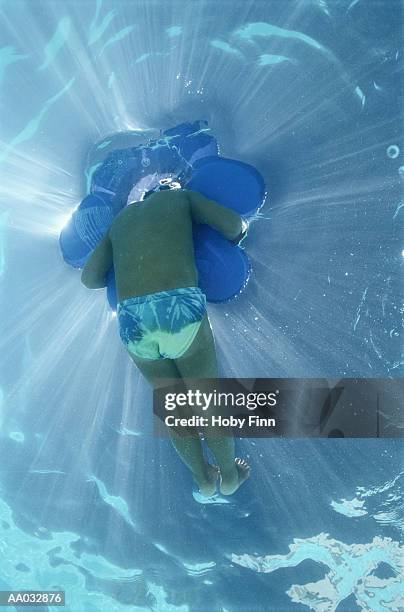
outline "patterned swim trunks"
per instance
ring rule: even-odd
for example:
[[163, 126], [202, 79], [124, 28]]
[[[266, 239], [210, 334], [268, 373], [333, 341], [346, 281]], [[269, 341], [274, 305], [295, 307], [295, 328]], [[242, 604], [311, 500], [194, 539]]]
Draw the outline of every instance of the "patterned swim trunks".
[[206, 297], [198, 287], [187, 287], [126, 299], [118, 303], [117, 312], [121, 338], [129, 352], [138, 357], [152, 360], [168, 358], [174, 359], [182, 356], [191, 345], [199, 329], [202, 320], [206, 312]]

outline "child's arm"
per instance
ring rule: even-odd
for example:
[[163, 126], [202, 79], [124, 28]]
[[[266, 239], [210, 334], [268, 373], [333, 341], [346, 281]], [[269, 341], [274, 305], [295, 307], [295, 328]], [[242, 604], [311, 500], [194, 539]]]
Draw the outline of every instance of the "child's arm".
[[191, 213], [195, 223], [207, 224], [220, 232], [229, 240], [236, 244], [244, 237], [248, 226], [237, 213], [228, 208], [217, 203], [194, 191], [187, 191], [188, 196], [191, 206]]
[[105, 287], [107, 283], [106, 279], [108, 272], [113, 264], [112, 249], [111, 242], [107, 232], [105, 237], [101, 240], [84, 266], [81, 277], [82, 283], [88, 288], [93, 289]]

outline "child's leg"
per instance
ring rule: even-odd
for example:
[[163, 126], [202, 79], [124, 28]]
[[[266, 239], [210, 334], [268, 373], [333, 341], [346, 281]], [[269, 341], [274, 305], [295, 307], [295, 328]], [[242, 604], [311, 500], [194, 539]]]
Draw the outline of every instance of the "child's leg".
[[[189, 428], [189, 432], [186, 436], [177, 434], [172, 427], [168, 427], [169, 433], [173, 445], [182, 460], [191, 471], [203, 495], [210, 496], [216, 492], [217, 469], [207, 463], [204, 457], [201, 443], [199, 435], [196, 429]], [[156, 388], [162, 385], [161, 379], [173, 379], [180, 378], [180, 374], [173, 360], [168, 359], [154, 360], [142, 359], [129, 353], [136, 365], [151, 385]]]
[[[183, 356], [174, 360], [182, 379], [214, 378], [218, 377], [217, 360], [213, 336], [208, 317], [206, 314], [200, 328], [191, 346]], [[204, 428], [206, 442], [215, 457], [221, 472], [221, 491], [225, 494], [232, 494], [249, 475], [249, 466], [240, 460], [235, 461], [235, 447], [234, 438], [230, 436], [219, 437], [216, 428]]]

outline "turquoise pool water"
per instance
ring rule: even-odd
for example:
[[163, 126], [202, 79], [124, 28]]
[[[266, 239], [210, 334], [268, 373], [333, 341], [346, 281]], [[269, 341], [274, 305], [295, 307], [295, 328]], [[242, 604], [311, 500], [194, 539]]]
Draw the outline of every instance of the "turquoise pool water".
[[85, 194], [90, 174], [84, 170], [94, 144], [122, 132], [138, 131], [139, 138], [186, 121], [205, 119], [220, 145], [220, 154], [252, 164], [265, 176], [268, 197], [244, 244], [254, 268], [248, 287], [236, 301], [208, 306], [223, 377], [399, 378], [403, 376], [403, 318], [402, 291], [403, 242], [402, 43], [402, 2], [391, 0], [197, 2], [2, 0], [0, 4], [0, 532], [0, 589], [64, 589], [67, 611], [139, 610], [213, 612], [401, 610], [403, 446], [399, 439], [291, 440], [238, 440], [238, 451], [251, 462], [252, 477], [234, 497], [203, 500], [193, 490], [193, 482], [167, 440], [152, 437], [151, 390], [127, 359], [103, 291], [90, 292], [80, 284], [78, 273], [63, 262], [57, 245], [60, 230]]

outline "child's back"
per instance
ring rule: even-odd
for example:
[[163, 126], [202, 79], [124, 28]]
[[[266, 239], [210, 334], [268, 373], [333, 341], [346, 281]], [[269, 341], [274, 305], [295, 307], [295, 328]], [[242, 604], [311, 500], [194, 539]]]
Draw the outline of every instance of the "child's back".
[[166, 190], [152, 195], [142, 202], [135, 202], [124, 208], [115, 220], [109, 231], [109, 236], [112, 246], [114, 267], [119, 300], [184, 287], [194, 287], [198, 285], [197, 271], [195, 265], [192, 232], [192, 223], [206, 223], [217, 229], [230, 240], [235, 238], [241, 233], [241, 219], [236, 213], [208, 199], [196, 192], [184, 190]]
[[142, 202], [137, 202], [129, 205], [118, 215], [109, 231], [113, 252], [113, 258], [118, 296], [119, 300], [166, 290], [197, 285], [197, 274], [194, 261], [192, 234], [192, 220], [189, 200], [186, 191], [172, 190], [154, 194]]

